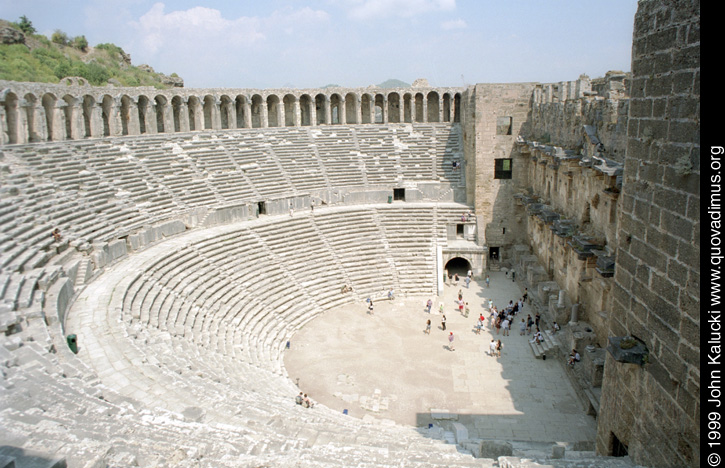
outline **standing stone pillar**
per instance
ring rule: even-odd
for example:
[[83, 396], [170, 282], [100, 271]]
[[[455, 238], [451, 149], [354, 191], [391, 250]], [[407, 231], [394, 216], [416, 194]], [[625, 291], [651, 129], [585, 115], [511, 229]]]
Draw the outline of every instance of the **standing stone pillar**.
[[61, 99], [56, 101], [51, 111], [52, 115], [51, 122], [52, 122], [51, 137], [51, 141], [65, 141], [67, 137], [66, 132], [66, 121], [65, 108], [69, 105], [63, 100]]
[[108, 120], [110, 136], [118, 136], [122, 135], [123, 131], [122, 123], [121, 119], [120, 100], [119, 98], [115, 98], [112, 100], [112, 104], [109, 110]]
[[338, 120], [341, 125], [345, 125], [346, 123], [346, 102], [343, 98], [340, 102]]
[[385, 124], [388, 123], [388, 103], [387, 96], [383, 96], [382, 102], [381, 105], [381, 123]]
[[302, 117], [301, 107], [299, 98], [296, 98], [293, 102], [293, 107], [294, 121], [293, 126], [298, 127], [302, 126], [302, 120], [301, 115]]
[[317, 114], [316, 103], [314, 99], [313, 99], [309, 107], [310, 107], [310, 125], [312, 126], [316, 126], [317, 124]]
[[422, 103], [422, 114], [423, 118], [422, 122], [428, 122], [428, 112], [427, 107], [428, 101], [427, 96], [423, 95], [423, 97], [421, 101]]
[[39, 102], [35, 102], [32, 107], [33, 117], [33, 127], [31, 137], [33, 141], [48, 141], [48, 122], [47, 122], [45, 109]]
[[222, 106], [221, 100], [215, 99], [211, 108], [211, 129], [217, 131], [222, 129], [221, 120], [221, 104]]
[[162, 117], [164, 129], [163, 130], [165, 134], [169, 134], [174, 133], [175, 129], [173, 112], [173, 108], [170, 101], [166, 101], [163, 105], [162, 110]]
[[89, 118], [90, 126], [89, 132], [91, 137], [95, 138], [99, 138], [103, 136], [103, 129], [102, 106], [102, 102], [96, 102], [90, 106], [90, 114]]
[[324, 124], [328, 125], [331, 124], [331, 102], [327, 96], [326, 95], [323, 103], [324, 109]]
[[178, 116], [179, 122], [179, 132], [189, 132], [190, 130], [189, 115], [189, 111], [187, 101], [182, 98], [179, 102]]
[[281, 99], [276, 106], [277, 110], [277, 126], [280, 127], [285, 127], [284, 103]]
[[25, 99], [19, 97], [17, 104], [15, 142], [19, 144], [27, 143], [29, 140], [28, 110], [31, 104]]
[[268, 108], [267, 103], [265, 98], [261, 103], [260, 106], [260, 110], [261, 116], [260, 114], [261, 126], [262, 128], [266, 128], [269, 126], [268, 117]]
[[190, 107], [191, 111], [190, 118], [194, 119], [193, 120], [194, 126], [194, 131], [199, 131], [204, 129], [203, 120], [204, 122], [203, 115], [203, 107], [200, 103], [200, 101], [196, 100], [196, 105]]
[[8, 127], [7, 122], [7, 114], [4, 105], [0, 105], [0, 144], [4, 145], [9, 143]]
[[150, 101], [148, 106], [147, 106], [145, 118], [146, 128], [146, 134], [158, 134], [158, 128], [156, 114], [156, 107], [158, 106]]
[[252, 128], [251, 119], [251, 103], [248, 99], [244, 99], [242, 104], [243, 112], [243, 119], [242, 128]]
[[444, 102], [441, 95], [439, 95], [438, 98], [438, 122], [444, 122], [443, 118], [444, 110]]
[[133, 136], [140, 135], [140, 119], [138, 107], [138, 102], [133, 100], [129, 100], [128, 111], [128, 116], [127, 129], [128, 135]]
[[227, 129], [233, 129], [237, 128], [237, 120], [236, 109], [232, 101], [227, 101], [222, 104], [222, 112], [226, 114], [227, 120]]
[[361, 96], [356, 95], [355, 98], [356, 110], [355, 115], [356, 113], [356, 123], [361, 125], [362, 121], [362, 101]]

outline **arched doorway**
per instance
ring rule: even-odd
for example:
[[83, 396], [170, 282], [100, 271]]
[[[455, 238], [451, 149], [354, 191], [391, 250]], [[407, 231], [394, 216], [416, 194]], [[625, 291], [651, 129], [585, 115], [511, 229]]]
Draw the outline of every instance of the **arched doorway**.
[[469, 270], [472, 270], [472, 266], [469, 261], [461, 257], [454, 257], [448, 261], [445, 265], [445, 269], [448, 273], [449, 277], [450, 276], [457, 274], [462, 278], [466, 276]]

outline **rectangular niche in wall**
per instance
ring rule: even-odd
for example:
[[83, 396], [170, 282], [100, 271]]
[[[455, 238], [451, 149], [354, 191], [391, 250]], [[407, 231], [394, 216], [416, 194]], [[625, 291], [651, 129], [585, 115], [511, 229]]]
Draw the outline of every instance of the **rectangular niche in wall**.
[[512, 179], [512, 159], [508, 158], [503, 158], [501, 159], [495, 159], [495, 168], [494, 179]]
[[394, 188], [393, 191], [393, 199], [396, 201], [405, 201], [405, 189], [403, 188]]
[[505, 117], [497, 117], [497, 135], [512, 135], [512, 117], [508, 117], [504, 116]]

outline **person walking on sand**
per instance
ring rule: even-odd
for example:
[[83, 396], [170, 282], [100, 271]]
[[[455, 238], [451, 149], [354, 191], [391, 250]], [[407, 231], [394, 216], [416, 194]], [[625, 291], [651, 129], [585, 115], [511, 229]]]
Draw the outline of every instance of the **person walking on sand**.
[[453, 342], [454, 342], [454, 336], [453, 332], [450, 332], [448, 339], [449, 343], [449, 348], [452, 352], [453, 351], [455, 350]]
[[424, 332], [425, 333], [429, 335], [430, 335], [431, 325], [431, 321], [432, 320], [428, 319], [426, 324], [426, 328]]
[[444, 315], [443, 314], [441, 322], [442, 330], [445, 331], [446, 329], [446, 316]]

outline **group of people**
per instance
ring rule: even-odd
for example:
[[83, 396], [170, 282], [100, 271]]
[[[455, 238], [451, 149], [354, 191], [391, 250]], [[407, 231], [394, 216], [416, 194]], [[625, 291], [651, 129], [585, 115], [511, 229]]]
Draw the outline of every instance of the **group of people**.
[[300, 392], [295, 398], [295, 403], [302, 406], [306, 408], [313, 408], [314, 406], [314, 402], [309, 398], [307, 394], [303, 394], [303, 392]]

